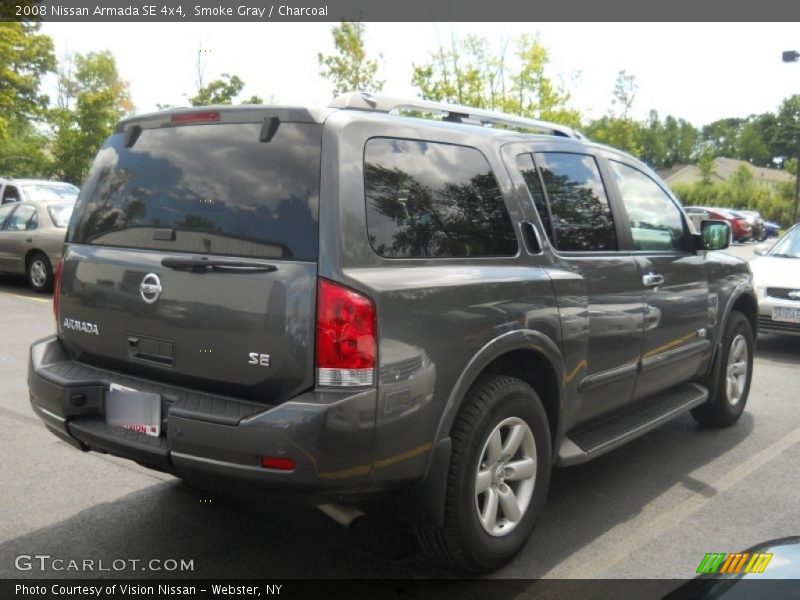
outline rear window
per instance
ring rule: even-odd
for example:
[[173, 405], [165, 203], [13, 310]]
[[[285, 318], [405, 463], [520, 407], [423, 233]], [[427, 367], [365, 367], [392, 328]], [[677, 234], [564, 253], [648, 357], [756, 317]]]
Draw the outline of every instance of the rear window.
[[61, 204], [57, 205], [52, 205], [47, 208], [48, 212], [55, 227], [60, 228], [64, 228], [68, 225], [74, 208], [74, 204]]
[[68, 242], [87, 244], [208, 254], [311, 260], [317, 260], [321, 126], [317, 124], [283, 123], [269, 142], [259, 142], [262, 123], [236, 123], [143, 129], [132, 148], [124, 148], [122, 133], [111, 136], [100, 151], [84, 185], [67, 237]]
[[513, 256], [518, 252], [517, 239], [494, 173], [483, 154], [475, 148], [416, 140], [374, 138], [367, 142], [365, 150], [365, 184], [369, 241], [379, 255], [389, 258], [464, 257]]
[[35, 184], [23, 184], [22, 188], [26, 197], [30, 201], [39, 201], [43, 202], [50, 201], [75, 201], [79, 192], [78, 188], [69, 184], [61, 184], [37, 183]]

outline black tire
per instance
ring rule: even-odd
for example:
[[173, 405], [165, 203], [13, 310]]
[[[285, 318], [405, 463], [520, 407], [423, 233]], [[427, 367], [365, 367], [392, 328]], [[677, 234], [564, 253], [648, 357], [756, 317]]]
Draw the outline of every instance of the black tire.
[[[745, 315], [737, 311], [732, 311], [725, 326], [720, 347], [721, 356], [716, 368], [707, 382], [709, 389], [709, 401], [692, 410], [692, 415], [701, 425], [718, 428], [730, 426], [738, 420], [743, 412], [748, 398], [752, 377], [754, 342], [751, 325]], [[747, 355], [745, 360], [738, 363], [745, 363], [747, 369], [744, 383], [733, 388], [733, 393], [728, 383], [729, 369], [731, 354], [735, 350], [738, 339], [744, 342]], [[735, 393], [738, 389], [738, 400]]]
[[54, 276], [52, 266], [48, 257], [44, 254], [40, 252], [36, 252], [29, 256], [26, 262], [26, 273], [29, 285], [36, 293], [49, 293], [53, 288]]
[[[468, 394], [451, 431], [452, 453], [447, 482], [444, 522], [442, 527], [418, 527], [416, 533], [423, 550], [431, 557], [449, 567], [466, 573], [483, 573], [492, 571], [507, 563], [527, 542], [545, 500], [551, 472], [551, 443], [548, 419], [537, 393], [530, 385], [514, 377], [503, 375], [488, 375], [479, 379]], [[500, 533], [490, 534], [479, 519], [479, 497], [484, 499], [483, 510], [487, 509], [487, 498], [478, 493], [475, 486], [482, 460], [489, 451], [489, 436], [504, 423], [509, 423], [505, 439], [499, 434], [504, 445], [509, 441], [511, 430], [526, 423], [533, 438], [533, 445], [528, 438], [519, 445], [521, 454], [511, 454], [514, 460], [496, 463], [482, 470], [497, 475], [510, 472], [503, 465], [513, 465], [516, 460], [525, 460], [524, 446], [535, 447], [535, 472], [522, 481], [499, 479], [492, 478], [492, 489], [520, 493], [519, 499], [513, 493], [510, 497], [519, 500], [530, 494], [530, 500], [515, 523], [508, 519], [501, 500], [495, 512], [496, 527]], [[534, 485], [529, 493], [522, 492], [523, 485], [530, 489], [530, 482]], [[508, 527], [508, 533], [501, 532], [504, 527]]]

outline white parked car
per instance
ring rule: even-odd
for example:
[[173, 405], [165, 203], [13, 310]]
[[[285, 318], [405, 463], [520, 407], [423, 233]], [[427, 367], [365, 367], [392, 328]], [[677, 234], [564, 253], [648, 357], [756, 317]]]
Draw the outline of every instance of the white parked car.
[[791, 227], [770, 249], [760, 249], [755, 252], [761, 256], [750, 263], [758, 298], [759, 308], [759, 319], [758, 326], [760, 331], [784, 333], [800, 334], [800, 224]]

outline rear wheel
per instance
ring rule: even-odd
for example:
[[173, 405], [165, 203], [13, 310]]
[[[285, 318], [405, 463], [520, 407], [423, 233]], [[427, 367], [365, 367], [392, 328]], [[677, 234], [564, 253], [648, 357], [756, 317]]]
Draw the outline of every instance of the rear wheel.
[[711, 392], [708, 402], [694, 409], [691, 414], [701, 424], [713, 427], [726, 427], [736, 422], [743, 412], [748, 398], [752, 374], [753, 352], [754, 347], [752, 329], [748, 320], [742, 313], [733, 310], [729, 317], [723, 334], [719, 366], [712, 375], [709, 387]]
[[51, 291], [53, 287], [53, 271], [48, 257], [42, 253], [38, 252], [30, 256], [27, 261], [26, 270], [28, 281], [31, 288], [35, 291], [41, 293], [45, 293]]
[[465, 572], [478, 573], [494, 570], [506, 563], [525, 545], [546, 497], [551, 467], [551, 443], [547, 417], [537, 394], [527, 383], [510, 376], [492, 375], [480, 379], [468, 395], [452, 430], [452, 455], [447, 484], [444, 526], [439, 528], [418, 528], [417, 536], [425, 552], [446, 565]]

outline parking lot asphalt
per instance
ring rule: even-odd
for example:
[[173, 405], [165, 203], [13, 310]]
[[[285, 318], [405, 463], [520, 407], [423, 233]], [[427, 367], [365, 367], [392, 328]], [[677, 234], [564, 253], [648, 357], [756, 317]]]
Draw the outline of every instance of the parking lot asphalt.
[[[362, 577], [377, 578], [448, 577], [452, 574], [428, 563], [407, 529], [386, 520], [367, 517], [357, 529], [345, 531], [312, 507], [243, 504], [205, 495], [174, 478], [110, 456], [79, 452], [52, 436], [32, 413], [27, 397], [26, 364], [29, 343], [54, 331], [50, 299], [27, 291], [24, 280], [0, 275], [0, 436], [3, 459], [0, 463], [0, 577], [151, 577], [178, 576], [211, 578], [312, 577]], [[687, 415], [588, 464], [554, 471], [548, 501], [530, 542], [511, 564], [491, 576], [501, 578], [690, 578], [706, 552], [734, 552], [774, 538], [800, 534], [800, 403], [798, 399], [800, 338], [760, 335], [753, 380], [747, 410], [737, 426], [723, 430], [702, 429]], [[65, 559], [103, 561], [107, 567], [115, 558], [129, 561], [123, 570], [91, 571], [17, 570], [15, 557], [38, 554]], [[154, 559], [193, 560], [192, 572], [152, 571], [130, 566], [131, 559]], [[731, 253], [750, 259], [753, 245], [732, 247]]]

